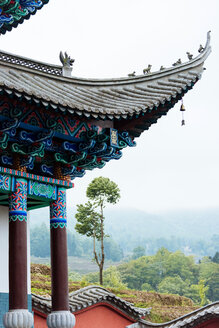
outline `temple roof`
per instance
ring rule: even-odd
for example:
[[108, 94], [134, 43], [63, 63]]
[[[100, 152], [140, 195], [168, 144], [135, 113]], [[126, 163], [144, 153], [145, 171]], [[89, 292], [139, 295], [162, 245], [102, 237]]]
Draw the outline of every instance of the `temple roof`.
[[6, 31], [11, 31], [13, 27], [17, 27], [18, 25], [23, 23], [23, 21], [29, 19], [31, 15], [34, 15], [38, 9], [41, 9], [44, 5], [45, 4], [49, 2], [49, 0], [0, 0], [0, 35], [6, 33]]
[[[165, 114], [191, 88], [200, 79], [204, 69], [203, 66], [206, 59], [211, 52], [210, 41], [210, 34], [208, 31], [208, 38], [205, 46], [195, 58], [183, 63], [159, 71], [137, 76], [127, 77], [115, 79], [85, 79], [73, 77], [66, 77], [62, 76], [62, 67], [43, 63], [1, 52], [0, 55], [0, 87], [9, 93], [13, 93], [18, 97], [24, 96], [36, 102], [41, 102], [42, 106], [49, 106], [67, 113], [93, 119], [108, 120], [126, 120], [129, 118], [135, 119], [146, 115], [153, 116], [150, 124], [155, 120]], [[147, 123], [140, 132], [136, 136], [147, 128]]]
[[219, 301], [214, 303], [213, 303], [203, 307], [190, 313], [171, 321], [165, 323], [157, 324], [146, 321], [142, 319], [140, 319], [138, 323], [129, 326], [127, 327], [134, 328], [189, 328], [196, 327], [200, 324], [209, 321], [207, 320], [216, 319], [216, 317], [219, 321]]
[[[69, 294], [69, 299], [70, 311], [74, 313], [87, 308], [90, 306], [100, 303], [104, 303], [109, 304], [114, 307], [118, 309], [127, 315], [134, 319], [138, 319], [150, 313], [150, 308], [146, 309], [134, 307], [131, 303], [124, 300], [110, 292], [104, 288], [99, 286], [89, 286], [76, 291]], [[47, 314], [51, 312], [51, 298], [47, 298], [39, 296], [32, 294], [32, 303], [33, 309]]]

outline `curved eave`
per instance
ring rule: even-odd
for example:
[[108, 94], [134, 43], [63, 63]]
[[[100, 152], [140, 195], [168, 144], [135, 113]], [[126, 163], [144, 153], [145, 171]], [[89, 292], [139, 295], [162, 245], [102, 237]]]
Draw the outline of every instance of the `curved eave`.
[[[41, 0], [42, 4], [39, 6], [37, 6], [33, 9], [31, 11], [27, 9], [27, 14], [24, 16], [20, 16], [19, 20], [18, 17], [15, 19], [11, 19], [13, 20], [9, 23], [1, 23], [1, 14], [0, 17], [0, 25], [3, 24], [0, 28], [0, 35], [2, 35], [6, 33], [7, 31], [11, 31], [11, 30], [24, 22], [24, 20], [27, 20], [33, 15], [46, 4], [50, 1], [48, 0]], [[0, 9], [2, 9], [2, 13], [3, 15], [5, 14], [4, 11], [6, 6], [4, 6]], [[21, 4], [21, 10], [26, 9], [24, 5]], [[13, 12], [9, 14], [13, 16]], [[18, 16], [17, 14], [16, 16]]]
[[[72, 78], [67, 78], [55, 73], [58, 67], [27, 60], [27, 65], [24, 58], [14, 57], [16, 60], [8, 60], [6, 55], [4, 60], [0, 59], [0, 87], [3, 91], [21, 98], [23, 97], [34, 102], [39, 103], [43, 106], [60, 110], [71, 115], [76, 115], [91, 119], [120, 121], [130, 119], [136, 119], [140, 116], [149, 115], [153, 112], [160, 113], [157, 118], [153, 117], [152, 121], [167, 113], [168, 110], [200, 79], [203, 71], [203, 64], [211, 51], [210, 42], [210, 35], [209, 32], [205, 48], [197, 57], [187, 62], [161, 71], [139, 76], [104, 80]], [[137, 137], [145, 129], [144, 127], [136, 133]]]

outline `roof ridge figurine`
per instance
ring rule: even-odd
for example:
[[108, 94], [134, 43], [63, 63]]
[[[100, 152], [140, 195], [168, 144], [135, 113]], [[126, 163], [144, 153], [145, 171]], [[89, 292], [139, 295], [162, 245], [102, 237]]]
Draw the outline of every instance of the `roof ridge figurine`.
[[136, 73], [134, 70], [133, 73], [129, 73], [128, 76], [129, 77], [134, 77]]
[[187, 56], [189, 60], [192, 60], [193, 56], [194, 55], [189, 52], [186, 52]]
[[62, 64], [63, 65], [62, 70], [62, 75], [66, 77], [71, 77], [72, 67], [75, 60], [76, 59], [72, 59], [67, 53], [68, 52], [64, 52], [64, 56], [62, 51], [60, 51], [59, 57]]
[[147, 74], [151, 73], [151, 71], [152, 65], [150, 64], [148, 64], [148, 67], [144, 69], [143, 70], [143, 74]]

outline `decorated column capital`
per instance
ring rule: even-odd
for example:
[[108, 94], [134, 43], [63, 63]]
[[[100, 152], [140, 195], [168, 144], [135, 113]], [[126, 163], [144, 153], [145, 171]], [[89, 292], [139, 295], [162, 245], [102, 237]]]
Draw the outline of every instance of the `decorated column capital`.
[[49, 328], [73, 328], [75, 325], [75, 316], [69, 311], [55, 311], [48, 315], [47, 320], [47, 324]]
[[18, 220], [27, 222], [27, 180], [22, 178], [16, 178], [15, 181], [14, 188], [14, 192], [12, 192], [9, 198], [9, 222], [16, 221]]
[[62, 228], [67, 227], [66, 205], [66, 189], [64, 188], [58, 188], [57, 196], [57, 200], [53, 201], [50, 207], [50, 228], [58, 228], [58, 227]]

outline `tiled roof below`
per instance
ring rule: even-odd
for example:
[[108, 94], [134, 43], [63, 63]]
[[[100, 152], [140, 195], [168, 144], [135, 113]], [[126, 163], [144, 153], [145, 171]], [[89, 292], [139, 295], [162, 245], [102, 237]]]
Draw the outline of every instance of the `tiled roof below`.
[[[69, 298], [70, 312], [74, 313], [87, 308], [94, 305], [101, 304], [108, 304], [121, 311], [132, 318], [137, 320], [150, 313], [150, 308], [145, 309], [134, 307], [134, 305], [124, 300], [105, 289], [99, 286], [89, 286], [69, 294]], [[51, 313], [51, 298], [47, 298], [38, 296], [32, 293], [32, 303], [33, 309], [37, 310], [46, 314]]]
[[219, 301], [218, 301], [190, 313], [179, 318], [166, 323], [159, 324], [155, 324], [141, 319], [138, 323], [128, 326], [130, 328], [194, 328], [200, 324], [216, 318], [218, 319], [218, 328], [219, 326]]

